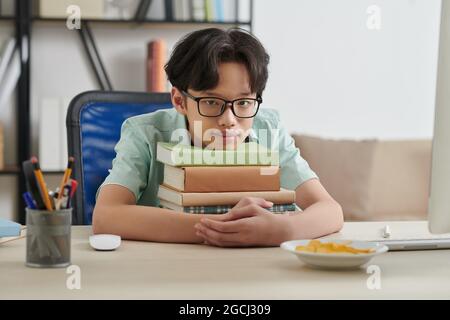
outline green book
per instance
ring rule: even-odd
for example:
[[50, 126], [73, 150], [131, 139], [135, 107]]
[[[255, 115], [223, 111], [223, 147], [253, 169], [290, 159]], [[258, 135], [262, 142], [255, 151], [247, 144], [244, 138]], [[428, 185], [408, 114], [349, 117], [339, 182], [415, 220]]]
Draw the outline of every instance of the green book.
[[204, 149], [199, 147], [165, 142], [158, 142], [157, 147], [157, 160], [165, 164], [173, 166], [247, 166], [255, 165], [262, 166], [279, 166], [279, 155], [278, 150], [270, 150], [255, 142], [242, 143], [234, 150], [218, 150]]
[[214, 0], [205, 0], [205, 11], [206, 21], [213, 22], [211, 21], [215, 21], [214, 10]]

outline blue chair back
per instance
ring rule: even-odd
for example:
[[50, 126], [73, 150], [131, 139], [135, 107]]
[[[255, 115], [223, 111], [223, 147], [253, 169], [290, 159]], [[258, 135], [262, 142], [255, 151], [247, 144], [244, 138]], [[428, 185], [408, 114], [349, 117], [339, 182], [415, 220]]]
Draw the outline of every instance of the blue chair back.
[[110, 92], [101, 91], [89, 91], [78, 95], [71, 101], [66, 119], [68, 142], [68, 155], [75, 158], [74, 167], [72, 177], [78, 181], [78, 189], [74, 196], [73, 207], [73, 225], [91, 224], [95, 200], [96, 191], [108, 174], [115, 156], [114, 148], [120, 137], [121, 125], [127, 118], [138, 115], [172, 107], [169, 93]]

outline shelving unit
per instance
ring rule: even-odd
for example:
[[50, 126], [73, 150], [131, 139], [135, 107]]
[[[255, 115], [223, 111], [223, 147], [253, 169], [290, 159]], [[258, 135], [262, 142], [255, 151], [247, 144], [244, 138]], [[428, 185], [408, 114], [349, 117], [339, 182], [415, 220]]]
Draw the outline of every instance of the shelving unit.
[[[17, 164], [7, 167], [0, 171], [0, 177], [11, 175], [18, 177], [17, 194], [18, 222], [24, 224], [25, 222], [25, 209], [21, 195], [26, 191], [26, 185], [24, 176], [21, 167], [22, 162], [31, 157], [31, 125], [30, 102], [30, 77], [31, 51], [30, 47], [31, 43], [31, 32], [33, 24], [49, 23], [57, 26], [60, 25], [65, 27], [66, 19], [62, 18], [45, 18], [32, 16], [32, 0], [16, 0], [15, 16], [0, 16], [0, 22], [9, 23], [14, 22], [16, 40], [21, 56], [21, 72], [17, 87], [17, 116], [16, 114], [18, 143], [17, 152]], [[82, 26], [88, 34], [80, 30], [80, 36], [91, 63], [95, 70], [93, 61], [97, 59], [100, 66], [104, 69], [93, 38], [90, 34], [90, 25], [103, 24], [110, 24], [118, 27], [129, 26], [158, 28], [175, 27], [204, 26], [205, 28], [211, 26], [231, 27], [236, 26], [245, 26], [252, 32], [253, 8], [253, 0], [250, 0], [250, 21], [234, 21], [230, 22], [214, 21], [186, 21], [164, 20], [146, 20], [142, 21], [118, 19], [88, 19], [82, 20]], [[47, 175], [58, 175], [63, 174], [63, 171], [44, 171], [43, 173]], [[107, 90], [102, 84], [98, 77], [97, 69], [96, 71], [100, 89]], [[239, 17], [239, 12], [236, 10], [236, 17]], [[89, 46], [95, 50], [89, 50]]]

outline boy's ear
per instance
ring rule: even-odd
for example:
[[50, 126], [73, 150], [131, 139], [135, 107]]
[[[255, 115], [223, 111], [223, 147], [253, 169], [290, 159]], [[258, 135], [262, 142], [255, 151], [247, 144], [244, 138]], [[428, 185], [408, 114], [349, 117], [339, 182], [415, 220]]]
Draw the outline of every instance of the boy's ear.
[[180, 114], [186, 115], [187, 113], [187, 109], [185, 96], [181, 93], [179, 89], [175, 87], [172, 87], [171, 92], [171, 100], [174, 107]]

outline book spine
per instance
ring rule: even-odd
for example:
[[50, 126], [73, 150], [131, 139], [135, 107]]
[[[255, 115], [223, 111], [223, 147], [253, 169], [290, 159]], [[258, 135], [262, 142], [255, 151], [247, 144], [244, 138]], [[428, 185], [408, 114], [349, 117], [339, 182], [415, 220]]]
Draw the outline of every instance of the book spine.
[[280, 170], [274, 170], [273, 174], [267, 175], [262, 174], [264, 167], [256, 166], [238, 166], [234, 167], [184, 167], [185, 179], [184, 192], [227, 192], [250, 191], [276, 191], [280, 190]]
[[206, 20], [211, 22], [214, 21], [215, 21], [215, 13], [214, 4], [215, 6], [214, 0], [205, 0], [205, 12]]
[[[215, 0], [215, 5], [216, 21], [221, 22], [225, 21], [224, 20], [224, 7], [223, 0]], [[228, 1], [230, 0], [225, 0]]]
[[205, 1], [207, 0], [191, 0], [192, 12], [192, 19], [195, 21], [204, 21], [205, 19]]
[[[194, 206], [184, 207], [182, 211], [186, 213], [197, 214], [222, 214], [226, 213], [231, 210], [234, 206], [229, 205], [227, 206]], [[295, 204], [276, 204], [269, 208], [265, 208], [269, 211], [275, 213], [279, 213], [289, 211], [295, 211], [296, 207]]]
[[284, 190], [282, 191], [236, 192], [208, 193], [180, 193], [182, 200], [181, 206], [194, 206], [231, 205], [235, 205], [244, 197], [259, 197], [272, 202], [275, 204], [295, 203], [295, 192], [291, 190]]
[[165, 16], [167, 21], [172, 21], [174, 20], [173, 9], [173, 0], [165, 0]]

